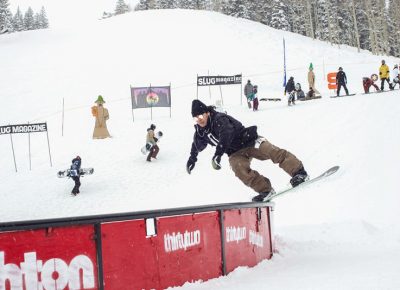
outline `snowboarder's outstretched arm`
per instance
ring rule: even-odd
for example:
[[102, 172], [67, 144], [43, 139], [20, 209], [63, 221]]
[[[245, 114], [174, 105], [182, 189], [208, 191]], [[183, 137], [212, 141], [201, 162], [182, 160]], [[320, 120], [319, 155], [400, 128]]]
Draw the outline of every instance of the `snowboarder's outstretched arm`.
[[197, 133], [197, 130], [194, 134], [194, 136], [191, 148], [190, 156], [187, 162], [186, 169], [189, 175], [194, 168], [197, 161], [197, 157], [198, 153], [204, 150], [207, 146], [207, 141], [205, 138], [201, 138]]

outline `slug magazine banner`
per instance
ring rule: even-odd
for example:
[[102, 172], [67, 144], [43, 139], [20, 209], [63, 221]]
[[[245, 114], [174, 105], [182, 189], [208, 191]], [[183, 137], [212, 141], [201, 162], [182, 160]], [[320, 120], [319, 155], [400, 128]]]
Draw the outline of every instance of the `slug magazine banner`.
[[171, 93], [170, 86], [164, 86], [160, 87], [131, 87], [132, 109], [142, 108], [159, 107], [171, 107]]
[[26, 124], [16, 125], [0, 126], [0, 135], [7, 134], [26, 133], [42, 132], [46, 132], [47, 130], [47, 124], [45, 123], [38, 123], [34, 124]]
[[197, 79], [197, 85], [200, 86], [222, 85], [242, 84], [242, 76], [243, 75], [239, 74], [238, 75], [228, 76], [198, 76]]

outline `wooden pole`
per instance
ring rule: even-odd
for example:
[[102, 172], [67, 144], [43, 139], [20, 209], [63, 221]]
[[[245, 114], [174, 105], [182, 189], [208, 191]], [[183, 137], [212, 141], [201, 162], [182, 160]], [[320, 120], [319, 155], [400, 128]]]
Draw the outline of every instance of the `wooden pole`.
[[14, 162], [15, 167], [15, 171], [17, 172], [17, 168], [15, 154], [13, 143], [12, 134], [11, 132], [10, 136], [12, 149]]
[[64, 125], [64, 98], [63, 96], [62, 109], [62, 135], [63, 137]]
[[47, 137], [48, 147], [49, 155], [50, 165], [52, 168], [52, 161], [50, 147], [49, 139], [48, 130], [47, 121], [46, 123], [46, 131]]
[[[28, 132], [28, 143], [29, 159], [29, 167], [31, 171], [31, 147], [30, 136], [30, 132]], [[29, 125], [29, 122], [28, 123]]]

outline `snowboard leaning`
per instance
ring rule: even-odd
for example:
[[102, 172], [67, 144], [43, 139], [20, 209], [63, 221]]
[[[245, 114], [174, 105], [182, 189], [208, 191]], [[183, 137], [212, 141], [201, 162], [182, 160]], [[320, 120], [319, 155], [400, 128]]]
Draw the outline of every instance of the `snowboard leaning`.
[[[79, 175], [90, 175], [94, 173], [94, 168], [81, 168], [79, 172]], [[67, 170], [58, 171], [57, 176], [57, 177], [61, 178], [70, 177], [70, 175], [71, 169], [65, 169]]]
[[302, 183], [296, 187], [291, 187], [281, 191], [277, 192], [273, 194], [268, 197], [262, 202], [268, 202], [276, 198], [277, 197], [289, 192], [303, 187], [320, 180], [333, 174], [338, 171], [339, 167], [340, 166], [335, 166], [327, 170], [318, 176], [310, 179]]

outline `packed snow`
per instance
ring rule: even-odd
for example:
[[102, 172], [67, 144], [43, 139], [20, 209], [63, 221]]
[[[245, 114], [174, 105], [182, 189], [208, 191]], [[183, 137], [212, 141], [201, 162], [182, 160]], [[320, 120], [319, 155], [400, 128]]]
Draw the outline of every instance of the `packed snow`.
[[[260, 109], [257, 113], [248, 109], [240, 86], [198, 87], [199, 100], [211, 105], [223, 100], [224, 109], [246, 126], [257, 125], [259, 133], [276, 145], [292, 152], [302, 160], [309, 174], [314, 177], [333, 165], [340, 165], [340, 171], [328, 178], [277, 199], [273, 211], [274, 256], [253, 268], [241, 267], [227, 276], [204, 282], [187, 283], [179, 289], [400, 289], [400, 230], [398, 223], [400, 208], [398, 181], [400, 158], [400, 120], [399, 91], [362, 95], [362, 77], [377, 73], [382, 57], [392, 67], [399, 59], [374, 55], [365, 51], [358, 53], [354, 47], [340, 47], [287, 32], [275, 30], [254, 22], [205, 11], [160, 10], [135, 12], [90, 23], [86, 26], [56, 27], [45, 30], [8, 34], [0, 36], [0, 107], [1, 125], [48, 122], [51, 160], [45, 133], [22, 134], [12, 134], [17, 173], [14, 164], [10, 135], [0, 135], [1, 168], [0, 173], [1, 222], [138, 211], [154, 209], [249, 201], [256, 194], [240, 182], [230, 169], [227, 156], [222, 158], [222, 170], [215, 171], [210, 164], [214, 149], [210, 147], [201, 153], [191, 176], [185, 170], [194, 130], [190, 110], [197, 93], [196, 75], [231, 75], [243, 73], [243, 82], [250, 78], [259, 88], [259, 97], [281, 97], [283, 102], [260, 102]], [[289, 108], [283, 96], [283, 36], [286, 40], [288, 77], [292, 76], [306, 88], [308, 66], [312, 61], [316, 77], [316, 86], [323, 95], [323, 99], [299, 102]], [[130, 86], [163, 86], [172, 84], [172, 109], [161, 108], [131, 110]], [[81, 192], [77, 197], [70, 196], [73, 180], [56, 178], [57, 170], [69, 168], [71, 160], [77, 155], [82, 157], [82, 167], [95, 167], [95, 174], [82, 178]], [[94, 121], [90, 109], [100, 93], [104, 98], [111, 117], [107, 124], [112, 138], [101, 140], [92, 140]], [[341, 65], [347, 74], [349, 90], [358, 95], [331, 99], [324, 75], [336, 71]], [[146, 130], [153, 122], [163, 134], [158, 159], [149, 163], [139, 150], [145, 143]], [[253, 167], [271, 179], [274, 189], [286, 188], [290, 177], [271, 162], [253, 161]], [[29, 141], [31, 148], [31, 171], [29, 160]], [[62, 123], [63, 101], [65, 110]]]

